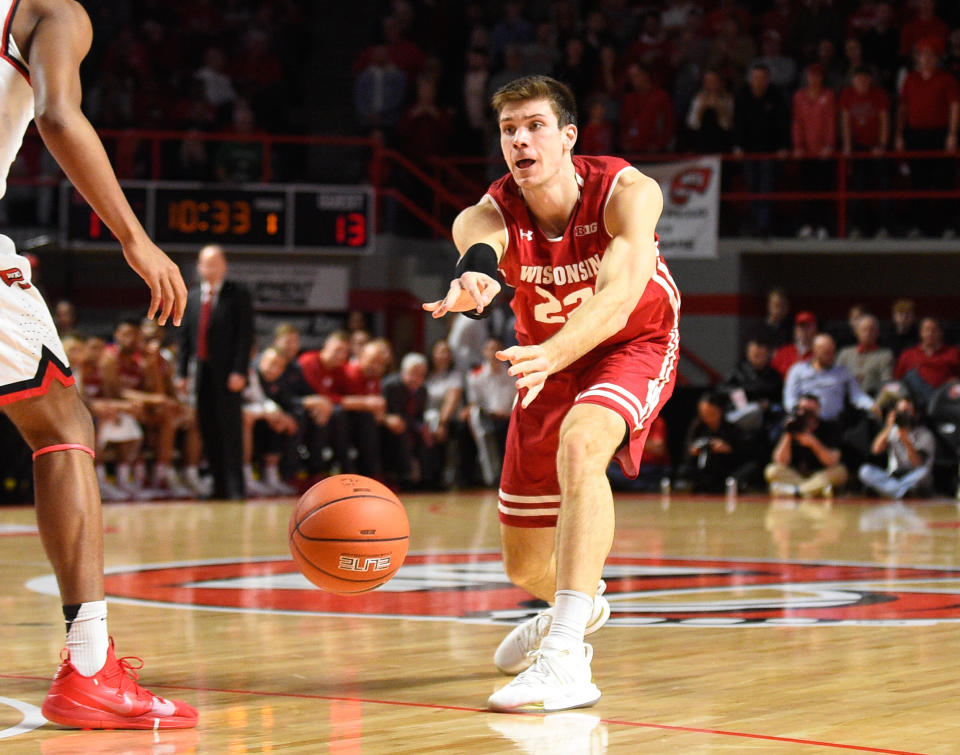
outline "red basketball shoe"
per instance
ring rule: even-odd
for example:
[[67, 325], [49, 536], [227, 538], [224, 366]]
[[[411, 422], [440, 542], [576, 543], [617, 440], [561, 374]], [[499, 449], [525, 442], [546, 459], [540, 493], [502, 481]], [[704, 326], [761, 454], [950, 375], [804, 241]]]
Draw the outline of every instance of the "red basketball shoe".
[[143, 667], [142, 659], [133, 657], [116, 658], [111, 638], [104, 667], [91, 677], [81, 675], [69, 660], [69, 653], [63, 659], [42, 707], [42, 713], [49, 721], [66, 726], [87, 729], [162, 729], [195, 727], [198, 717], [197, 710], [181, 701], [170, 701], [156, 696], [136, 683], [138, 676], [137, 670]]

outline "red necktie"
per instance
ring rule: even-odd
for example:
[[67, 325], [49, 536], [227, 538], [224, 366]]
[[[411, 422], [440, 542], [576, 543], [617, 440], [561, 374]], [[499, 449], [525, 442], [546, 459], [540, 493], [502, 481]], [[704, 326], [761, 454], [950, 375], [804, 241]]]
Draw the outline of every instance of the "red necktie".
[[208, 360], [208, 351], [207, 334], [213, 301], [213, 295], [211, 291], [207, 296], [202, 303], [199, 318], [196, 353], [198, 358], [202, 361]]

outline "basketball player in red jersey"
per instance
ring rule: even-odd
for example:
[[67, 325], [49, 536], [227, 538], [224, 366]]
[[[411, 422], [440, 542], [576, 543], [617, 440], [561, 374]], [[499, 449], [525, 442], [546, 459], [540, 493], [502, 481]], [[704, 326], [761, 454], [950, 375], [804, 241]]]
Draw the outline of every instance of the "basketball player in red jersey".
[[[87, 728], [182, 728], [195, 726], [198, 713], [188, 704], [159, 698], [138, 685], [129, 659], [117, 659], [106, 629], [103, 574], [103, 531], [99, 490], [93, 462], [94, 426], [77, 390], [46, 304], [31, 282], [31, 266], [5, 235], [0, 238], [0, 344], [0, 406], [33, 449], [37, 521], [42, 542], [56, 574], [67, 624], [66, 652], [41, 711], [48, 720], [67, 726]], [[0, 0], [0, 18], [4, 19], [0, 53], [0, 193], [31, 118], [48, 149], [77, 188], [120, 241], [125, 259], [150, 287], [149, 316], [180, 325], [188, 294], [177, 266], [149, 240], [124, 197], [99, 138], [81, 110], [80, 64], [91, 46], [91, 24], [85, 11], [74, 0]]]
[[512, 413], [499, 495], [503, 559], [512, 582], [554, 605], [511, 631], [493, 657], [500, 670], [520, 675], [491, 696], [487, 704], [496, 711], [532, 707], [552, 711], [593, 705], [601, 696], [590, 675], [591, 647], [583, 642], [584, 635], [598, 629], [610, 615], [600, 575], [614, 534], [614, 504], [605, 471], [615, 457], [627, 475], [636, 477], [643, 446], [652, 422], [672, 392], [676, 376], [680, 295], [658, 251], [655, 229], [663, 204], [658, 184], [618, 158], [573, 156], [577, 134], [574, 99], [566, 86], [547, 77], [532, 76], [510, 82], [493, 96], [508, 174], [493, 184], [479, 203], [462, 211], [453, 224], [453, 237], [461, 256], [445, 299], [423, 305], [436, 318], [453, 311], [481, 317], [500, 290], [496, 271], [516, 290], [512, 303], [519, 345], [498, 353], [516, 379], [520, 398]]

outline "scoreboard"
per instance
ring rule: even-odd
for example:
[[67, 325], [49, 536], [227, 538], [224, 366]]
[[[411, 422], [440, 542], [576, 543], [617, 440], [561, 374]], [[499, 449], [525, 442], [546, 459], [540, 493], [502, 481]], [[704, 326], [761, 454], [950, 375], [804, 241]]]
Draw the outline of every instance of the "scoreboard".
[[[307, 253], [361, 254], [372, 250], [374, 234], [374, 194], [369, 186], [288, 184], [227, 185], [160, 181], [125, 181], [120, 183], [131, 206], [152, 240], [166, 251], [196, 251], [205, 244], [218, 243], [229, 251]], [[68, 181], [60, 186], [60, 242], [64, 248], [94, 250], [116, 249], [119, 245], [108, 228]]]

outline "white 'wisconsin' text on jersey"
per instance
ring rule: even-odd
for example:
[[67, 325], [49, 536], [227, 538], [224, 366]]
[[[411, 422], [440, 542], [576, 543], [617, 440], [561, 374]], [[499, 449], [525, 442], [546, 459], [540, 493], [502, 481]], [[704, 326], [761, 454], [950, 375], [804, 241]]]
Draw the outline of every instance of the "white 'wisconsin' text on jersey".
[[521, 265], [520, 274], [521, 281], [534, 283], [540, 285], [563, 285], [570, 283], [587, 281], [596, 278], [600, 268], [601, 257], [599, 253], [579, 263], [560, 266], [542, 265]]

